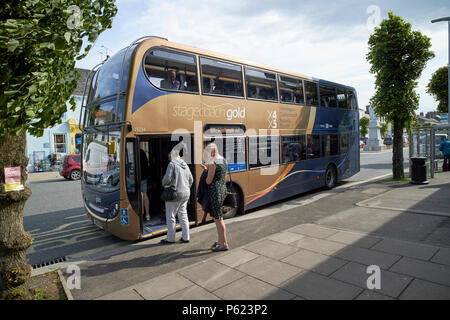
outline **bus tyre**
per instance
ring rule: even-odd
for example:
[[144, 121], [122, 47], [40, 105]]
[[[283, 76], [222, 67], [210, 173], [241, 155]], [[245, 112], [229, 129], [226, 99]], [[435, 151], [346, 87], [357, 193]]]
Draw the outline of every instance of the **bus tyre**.
[[236, 202], [232, 201], [231, 200], [226, 198], [223, 204], [222, 208], [223, 218], [226, 219], [234, 217], [238, 212], [239, 206], [240, 198], [239, 194], [234, 186], [227, 186], [227, 188], [228, 192], [235, 193], [236, 197]]
[[73, 180], [79, 180], [81, 176], [80, 170], [72, 170], [70, 174], [70, 178]]
[[329, 165], [326, 171], [325, 180], [325, 188], [327, 189], [331, 189], [335, 187], [337, 183], [337, 174], [336, 169], [333, 165]]

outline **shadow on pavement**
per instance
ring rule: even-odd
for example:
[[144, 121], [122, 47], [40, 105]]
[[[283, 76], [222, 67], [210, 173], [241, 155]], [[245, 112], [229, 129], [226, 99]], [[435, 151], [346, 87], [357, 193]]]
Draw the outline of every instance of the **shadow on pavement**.
[[[376, 187], [385, 186], [386, 191], [369, 199], [367, 207], [355, 207], [318, 221], [318, 224], [300, 225], [286, 230], [293, 240], [297, 236], [303, 237], [286, 244], [287, 238], [273, 241], [274, 246], [286, 245], [294, 251], [281, 258], [270, 257], [270, 250], [248, 247], [249, 251], [265, 255], [280, 264], [277, 270], [285, 269], [284, 274], [289, 277], [289, 272], [298, 274], [285, 280], [280, 276], [278, 280], [266, 275], [253, 274], [257, 279], [270, 282], [291, 296], [290, 298], [311, 299], [450, 299], [450, 221], [448, 217], [450, 205], [450, 173], [440, 173], [430, 185], [413, 185], [408, 182], [387, 182], [377, 183]], [[381, 277], [380, 288], [368, 288], [375, 283], [370, 278], [374, 271], [368, 271], [369, 266], [379, 267]], [[260, 299], [279, 299], [280, 291], [274, 290]], [[393, 196], [383, 203], [383, 194]], [[236, 269], [246, 270], [244, 265]], [[434, 210], [434, 214], [425, 213]], [[395, 210], [389, 210], [390, 205]], [[288, 268], [298, 268], [293, 271]]]

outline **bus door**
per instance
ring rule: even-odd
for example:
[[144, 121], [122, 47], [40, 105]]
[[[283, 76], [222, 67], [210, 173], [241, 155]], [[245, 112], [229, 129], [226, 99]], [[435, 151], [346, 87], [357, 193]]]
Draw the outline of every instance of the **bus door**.
[[[160, 198], [163, 189], [162, 180], [166, 171], [169, 161], [168, 156], [173, 147], [180, 142], [172, 141], [170, 135], [147, 136], [141, 135], [136, 138], [136, 151], [137, 172], [136, 177], [138, 193], [137, 194], [138, 199], [137, 208], [141, 218], [143, 236], [158, 233], [166, 229], [165, 204]], [[188, 209], [187, 207], [189, 221], [196, 222], [197, 217], [195, 213], [196, 209], [195, 196], [196, 186], [194, 181], [191, 190], [191, 197], [188, 203]], [[186, 161], [195, 180], [195, 167], [192, 156], [192, 161]], [[193, 147], [191, 143], [186, 145], [191, 147], [191, 154], [193, 154]], [[183, 157], [183, 150], [180, 155]], [[193, 137], [190, 137], [191, 141], [193, 141]]]

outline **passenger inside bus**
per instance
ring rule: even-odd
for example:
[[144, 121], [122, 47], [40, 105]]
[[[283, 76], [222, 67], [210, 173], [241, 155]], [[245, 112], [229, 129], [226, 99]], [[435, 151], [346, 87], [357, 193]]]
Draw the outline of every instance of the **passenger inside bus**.
[[141, 176], [141, 191], [143, 203], [144, 213], [145, 213], [144, 218], [144, 220], [149, 221], [150, 219], [150, 203], [149, 198], [147, 193], [148, 191], [148, 180], [150, 171], [149, 168], [147, 155], [143, 149], [140, 149], [140, 154]]
[[167, 78], [161, 81], [160, 87], [166, 89], [176, 90], [180, 90], [181, 84], [176, 78], [176, 71], [174, 70], [168, 70], [167, 73]]

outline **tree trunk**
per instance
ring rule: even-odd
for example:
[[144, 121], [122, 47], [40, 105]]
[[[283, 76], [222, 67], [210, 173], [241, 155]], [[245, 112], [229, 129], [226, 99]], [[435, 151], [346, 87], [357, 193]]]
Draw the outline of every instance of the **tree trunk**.
[[[32, 242], [32, 236], [24, 231], [23, 222], [23, 210], [26, 200], [31, 196], [31, 189], [25, 186], [26, 170], [28, 159], [25, 154], [26, 135], [24, 131], [19, 136], [13, 137], [7, 134], [0, 142], [0, 251], [0, 299], [31, 299], [31, 296], [28, 284], [31, 272], [31, 267], [27, 264], [26, 257], [26, 251]], [[25, 188], [24, 190], [7, 192], [4, 191], [4, 168], [21, 166], [21, 182]]]
[[394, 119], [393, 124], [394, 129], [393, 150], [393, 179], [396, 180], [402, 180], [404, 177], [404, 169], [403, 164], [404, 160], [403, 155], [403, 135], [404, 123], [398, 119]]

